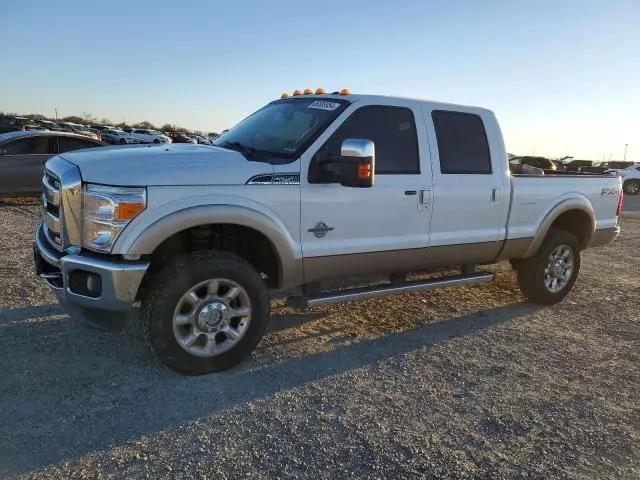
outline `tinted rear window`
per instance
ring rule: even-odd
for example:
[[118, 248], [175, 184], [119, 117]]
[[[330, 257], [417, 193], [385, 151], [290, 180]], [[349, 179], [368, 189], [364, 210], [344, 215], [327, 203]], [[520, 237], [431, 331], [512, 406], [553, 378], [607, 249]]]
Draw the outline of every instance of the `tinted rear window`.
[[492, 174], [490, 153], [486, 134], [482, 120], [478, 115], [466, 113], [449, 111], [432, 111], [432, 117], [435, 128], [439, 153], [441, 173], [446, 174]]

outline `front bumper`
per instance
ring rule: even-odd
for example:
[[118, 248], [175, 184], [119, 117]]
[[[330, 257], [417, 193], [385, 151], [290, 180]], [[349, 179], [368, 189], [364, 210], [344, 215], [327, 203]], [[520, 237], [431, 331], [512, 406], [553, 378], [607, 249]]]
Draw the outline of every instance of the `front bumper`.
[[48, 283], [64, 304], [83, 311], [85, 316], [93, 311], [112, 312], [126, 312], [132, 310], [142, 280], [149, 266], [148, 262], [131, 262], [116, 258], [101, 257], [83, 253], [62, 254], [49, 246], [41, 224], [36, 234], [34, 245], [34, 258], [37, 275]]

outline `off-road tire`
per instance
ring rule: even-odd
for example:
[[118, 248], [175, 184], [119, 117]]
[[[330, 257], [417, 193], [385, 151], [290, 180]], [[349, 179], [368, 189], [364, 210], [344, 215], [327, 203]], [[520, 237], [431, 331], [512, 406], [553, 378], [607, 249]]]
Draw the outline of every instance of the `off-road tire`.
[[[239, 257], [228, 252], [205, 250], [182, 255], [169, 262], [153, 279], [143, 298], [140, 312], [143, 329], [147, 341], [164, 364], [177, 372], [188, 375], [197, 375], [229, 369], [244, 360], [256, 347], [266, 331], [270, 317], [270, 302], [265, 285], [259, 273], [248, 263]], [[173, 316], [174, 310], [181, 296], [198, 283], [214, 277], [221, 277], [229, 279], [242, 286], [248, 294], [251, 302], [251, 318], [246, 334], [229, 350], [214, 357], [200, 357], [190, 354], [179, 345], [173, 333]]]
[[[528, 300], [542, 304], [550, 305], [560, 302], [572, 289], [578, 277], [580, 266], [580, 244], [576, 237], [568, 231], [552, 229], [536, 254], [530, 258], [519, 261], [517, 265], [517, 280], [521, 291]], [[557, 293], [549, 291], [544, 283], [545, 272], [550, 256], [554, 249], [561, 245], [567, 245], [573, 250], [574, 264], [572, 275], [566, 286]]]

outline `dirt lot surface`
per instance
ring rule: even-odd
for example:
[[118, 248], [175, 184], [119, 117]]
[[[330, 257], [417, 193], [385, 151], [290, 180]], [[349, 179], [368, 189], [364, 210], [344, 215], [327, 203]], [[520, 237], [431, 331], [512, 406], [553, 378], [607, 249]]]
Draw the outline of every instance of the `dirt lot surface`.
[[382, 478], [640, 478], [640, 198], [628, 198], [621, 238], [613, 245], [584, 253], [582, 274], [573, 293], [560, 305], [544, 308], [523, 302], [507, 264], [494, 267], [498, 278], [492, 283], [321, 308], [299, 314], [275, 302], [270, 331], [252, 357], [235, 370], [197, 378], [182, 377], [161, 366], [144, 346], [135, 324], [118, 334], [97, 332], [69, 319], [57, 305], [51, 292], [32, 274], [31, 240], [37, 221], [37, 206], [22, 203], [0, 206], [0, 362], [2, 366], [0, 402], [0, 478], [235, 478], [239, 477]]

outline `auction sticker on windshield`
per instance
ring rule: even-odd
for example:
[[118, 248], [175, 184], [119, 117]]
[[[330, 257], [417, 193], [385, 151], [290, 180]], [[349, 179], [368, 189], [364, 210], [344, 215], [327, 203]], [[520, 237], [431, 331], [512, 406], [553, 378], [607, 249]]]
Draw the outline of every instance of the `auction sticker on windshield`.
[[330, 111], [332, 111], [336, 109], [340, 106], [340, 103], [327, 101], [317, 100], [309, 104], [308, 108], [325, 110]]

